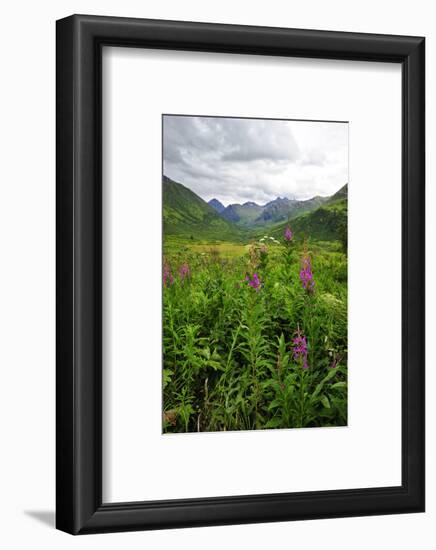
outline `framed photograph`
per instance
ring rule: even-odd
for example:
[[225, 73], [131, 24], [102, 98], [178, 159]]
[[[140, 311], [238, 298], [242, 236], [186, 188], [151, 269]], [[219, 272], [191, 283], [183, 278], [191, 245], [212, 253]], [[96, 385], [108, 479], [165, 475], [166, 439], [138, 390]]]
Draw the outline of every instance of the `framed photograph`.
[[[163, 225], [163, 433], [173, 433], [347, 426], [347, 314], [348, 122], [337, 122], [174, 115], [164, 114], [163, 119], [163, 163], [162, 186]], [[178, 182], [188, 180], [190, 188]]]
[[57, 528], [72, 534], [417, 512], [424, 512], [424, 276], [425, 125], [424, 38], [411, 37], [74, 15], [57, 23]]

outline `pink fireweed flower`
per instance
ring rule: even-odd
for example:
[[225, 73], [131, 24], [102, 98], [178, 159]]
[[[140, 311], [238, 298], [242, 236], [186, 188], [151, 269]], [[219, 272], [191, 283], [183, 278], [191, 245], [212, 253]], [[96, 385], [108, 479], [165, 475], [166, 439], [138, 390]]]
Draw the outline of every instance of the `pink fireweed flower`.
[[179, 272], [180, 279], [183, 280], [188, 277], [190, 276], [190, 269], [188, 264], [187, 263], [183, 263], [180, 267]]
[[172, 274], [171, 275], [171, 270], [169, 264], [165, 262], [163, 268], [163, 285], [166, 286], [170, 286], [174, 283], [174, 278]]
[[302, 365], [303, 369], [309, 368], [307, 360], [308, 351], [306, 337], [301, 333], [299, 329], [298, 330], [296, 336], [293, 338], [292, 343], [293, 357], [295, 361], [302, 360]]
[[304, 256], [302, 263], [302, 268], [300, 272], [300, 278], [302, 285], [305, 290], [309, 292], [313, 292], [315, 283], [313, 277], [311, 262], [309, 256]]
[[248, 282], [249, 286], [255, 289], [257, 291], [256, 292], [260, 290], [261, 286], [261, 282], [259, 278], [257, 273], [254, 273], [252, 278], [250, 280], [250, 277], [248, 275], [245, 277], [245, 281]]
[[293, 234], [289, 226], [287, 226], [284, 232], [284, 239], [289, 242], [290, 241], [292, 240], [293, 236]]

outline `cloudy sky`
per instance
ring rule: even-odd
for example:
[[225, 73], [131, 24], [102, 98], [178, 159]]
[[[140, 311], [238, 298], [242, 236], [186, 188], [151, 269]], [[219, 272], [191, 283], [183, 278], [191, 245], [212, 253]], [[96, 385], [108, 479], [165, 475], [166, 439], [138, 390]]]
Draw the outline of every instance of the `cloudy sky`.
[[307, 199], [316, 195], [327, 196], [332, 194], [348, 182], [348, 123], [339, 123], [205, 117], [197, 117], [165, 115], [163, 119], [163, 140], [164, 174], [191, 189], [205, 200], [216, 198], [225, 205], [252, 201], [263, 204], [278, 197]]

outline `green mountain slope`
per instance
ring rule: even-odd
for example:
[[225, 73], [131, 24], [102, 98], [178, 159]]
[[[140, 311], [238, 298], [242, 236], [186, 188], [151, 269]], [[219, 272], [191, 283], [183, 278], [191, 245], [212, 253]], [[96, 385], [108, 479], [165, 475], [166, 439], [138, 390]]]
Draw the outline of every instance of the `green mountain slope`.
[[228, 206], [220, 213], [223, 218], [233, 223], [243, 226], [247, 227], [255, 223], [258, 218], [262, 213], [263, 207], [258, 205], [253, 202], [249, 202], [242, 204], [232, 204]]
[[239, 240], [243, 237], [241, 230], [221, 217], [212, 206], [208, 204], [191, 190], [181, 184], [176, 182], [163, 175], [163, 223], [164, 235], [176, 235], [194, 239], [233, 240]]
[[277, 222], [291, 219], [305, 212], [311, 211], [317, 208], [327, 200], [326, 198], [317, 196], [307, 200], [299, 200], [283, 198], [278, 198], [264, 206], [261, 216], [256, 221], [256, 225], [277, 223]]
[[[347, 220], [348, 202], [347, 195], [348, 187], [346, 185], [334, 195], [327, 200], [324, 204], [313, 211], [302, 214], [289, 222], [289, 224], [295, 236], [299, 238], [310, 238], [316, 240], [336, 240], [341, 242], [346, 249], [347, 243]], [[269, 234], [281, 239], [288, 222], [275, 226]]]
[[327, 204], [331, 204], [343, 199], [347, 200], [348, 198], [348, 184], [345, 184], [343, 187], [338, 190], [335, 194], [328, 198], [327, 203]]

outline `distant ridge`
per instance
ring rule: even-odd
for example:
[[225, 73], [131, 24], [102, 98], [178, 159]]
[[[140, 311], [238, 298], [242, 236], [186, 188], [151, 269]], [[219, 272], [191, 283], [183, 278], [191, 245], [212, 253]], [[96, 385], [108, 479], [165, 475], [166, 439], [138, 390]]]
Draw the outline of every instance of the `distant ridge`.
[[308, 212], [316, 209], [330, 198], [317, 196], [307, 200], [301, 200], [291, 199], [284, 197], [278, 197], [262, 206], [254, 202], [249, 201], [242, 204], [232, 204], [218, 212], [223, 218], [242, 227], [248, 228], [275, 224], [281, 221], [291, 219], [305, 212]]
[[225, 210], [225, 206], [218, 200], [215, 198], [214, 198], [207, 202], [213, 208], [219, 213], [221, 213]]

